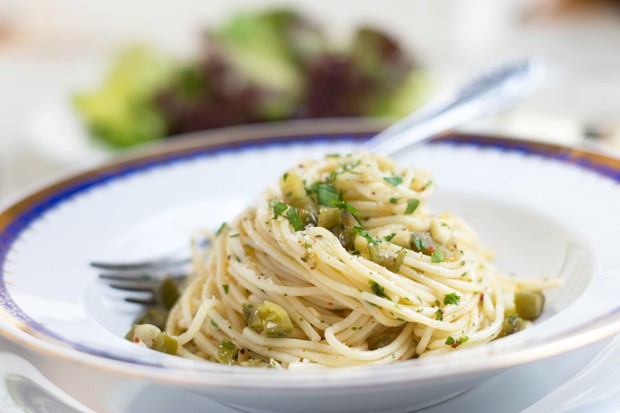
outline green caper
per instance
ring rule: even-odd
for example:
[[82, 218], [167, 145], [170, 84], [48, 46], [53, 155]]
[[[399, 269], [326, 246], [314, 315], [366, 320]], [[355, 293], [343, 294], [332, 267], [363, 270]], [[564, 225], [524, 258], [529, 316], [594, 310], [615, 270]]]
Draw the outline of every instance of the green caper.
[[251, 358], [247, 360], [240, 363], [241, 366], [248, 367], [267, 368], [271, 368], [272, 366], [268, 363], [261, 359]]
[[243, 313], [244, 319], [248, 327], [258, 332], [262, 332], [263, 326], [262, 321], [258, 315], [257, 308], [254, 304], [249, 303], [247, 304], [243, 304], [242, 309], [243, 307]]
[[297, 209], [298, 215], [300, 218], [305, 227], [306, 227], [310, 225], [312, 226], [316, 226], [318, 222], [317, 216], [311, 211], [306, 209], [298, 208]]
[[238, 357], [239, 353], [239, 349], [235, 344], [228, 340], [223, 340], [220, 344], [218, 350], [218, 359], [220, 363], [230, 365], [237, 364]]
[[258, 306], [251, 304], [243, 304], [243, 313], [247, 325], [258, 333], [264, 334], [269, 337], [285, 337], [293, 331], [293, 325], [287, 312], [280, 306], [267, 300], [264, 303]]
[[154, 307], [149, 309], [136, 320], [134, 324], [150, 324], [155, 326], [160, 329], [164, 329], [165, 327], [168, 316], [168, 311], [162, 308], [158, 307]]
[[497, 338], [504, 337], [518, 332], [523, 330], [527, 326], [528, 322], [524, 320], [517, 315], [514, 314], [504, 318], [501, 330]]
[[157, 351], [169, 354], [176, 355], [178, 350], [178, 341], [174, 338], [163, 332], [156, 326], [149, 324], [135, 324], [124, 338], [130, 341], [140, 344]]
[[334, 228], [341, 224], [341, 212], [338, 208], [322, 207], [320, 210], [318, 220], [318, 226], [325, 228], [331, 231]]
[[535, 320], [541, 315], [544, 305], [545, 298], [541, 292], [524, 292], [516, 292], [514, 297], [515, 307], [516, 311], [520, 317], [526, 320]]
[[161, 332], [154, 340], [151, 348], [157, 351], [168, 354], [175, 355], [177, 354], [179, 345], [177, 340], [169, 336], [168, 334]]
[[156, 292], [156, 300], [159, 304], [169, 311], [174, 305], [179, 297], [179, 289], [177, 284], [171, 277], [167, 277], [163, 279]]
[[397, 272], [403, 264], [406, 253], [404, 249], [400, 249], [397, 253], [392, 253], [386, 244], [381, 244], [369, 243], [368, 245], [369, 259], [374, 262], [393, 272]]

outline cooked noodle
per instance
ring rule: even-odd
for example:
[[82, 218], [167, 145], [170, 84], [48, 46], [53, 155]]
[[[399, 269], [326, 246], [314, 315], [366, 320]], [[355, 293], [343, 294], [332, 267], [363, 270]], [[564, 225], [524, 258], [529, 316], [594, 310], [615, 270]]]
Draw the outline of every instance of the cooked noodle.
[[[490, 342], [501, 333], [507, 315], [515, 312], [514, 291], [538, 291], [556, 285], [556, 281], [514, 279], [498, 274], [485, 250], [478, 246], [475, 233], [462, 221], [448, 214], [434, 215], [425, 206], [434, 189], [430, 174], [421, 171], [399, 168], [387, 158], [362, 153], [344, 156], [329, 156], [320, 161], [303, 162], [284, 174], [278, 187], [267, 189], [254, 205], [211, 237], [211, 246], [206, 250], [195, 249], [193, 274], [168, 318], [165, 332], [179, 341], [179, 356], [245, 365], [259, 361], [285, 367], [295, 367], [305, 363], [333, 366], [383, 364]], [[250, 326], [243, 306], [256, 309], [266, 302], [279, 306], [290, 319], [292, 329], [274, 334]], [[286, 182], [302, 179], [305, 194], [282, 192], [296, 184]], [[238, 351], [233, 359], [222, 360], [223, 342]], [[337, 219], [331, 229], [316, 224], [317, 217]], [[303, 228], [295, 230], [300, 224], [295, 218], [302, 218]]]

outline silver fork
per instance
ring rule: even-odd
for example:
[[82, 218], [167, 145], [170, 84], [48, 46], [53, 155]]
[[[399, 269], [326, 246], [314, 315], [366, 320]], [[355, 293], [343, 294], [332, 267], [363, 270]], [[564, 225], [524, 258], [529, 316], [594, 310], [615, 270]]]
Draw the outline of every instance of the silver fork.
[[[370, 152], [386, 155], [394, 155], [404, 150], [427, 141], [438, 134], [484, 116], [489, 116], [509, 108], [534, 93], [544, 77], [544, 67], [541, 62], [528, 58], [495, 68], [468, 80], [459, 86], [444, 91], [424, 106], [362, 144], [363, 149]], [[92, 267], [105, 271], [100, 274], [100, 279], [109, 284], [110, 287], [127, 291], [126, 301], [147, 305], [156, 305], [155, 292], [164, 274], [172, 276], [176, 281], [182, 281], [186, 276], [190, 259], [187, 249], [172, 251], [166, 256], [130, 263], [90, 262]], [[206, 245], [207, 241], [201, 240], [202, 245]]]

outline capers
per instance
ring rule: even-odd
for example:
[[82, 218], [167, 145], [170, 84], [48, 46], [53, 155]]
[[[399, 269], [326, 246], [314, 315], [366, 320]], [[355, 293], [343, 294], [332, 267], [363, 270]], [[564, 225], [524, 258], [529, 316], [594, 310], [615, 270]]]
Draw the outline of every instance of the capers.
[[287, 312], [280, 306], [267, 300], [263, 304], [256, 306], [253, 304], [243, 304], [243, 314], [247, 325], [259, 334], [263, 334], [269, 337], [285, 337], [293, 331], [293, 325]]
[[151, 347], [154, 350], [167, 354], [176, 355], [178, 351], [178, 341], [164, 332], [162, 332], [157, 335]]
[[369, 243], [368, 245], [369, 259], [374, 262], [393, 272], [398, 272], [404, 261], [406, 253], [404, 249], [400, 249], [397, 253], [390, 252], [388, 245], [381, 244]]
[[160, 329], [164, 329], [165, 327], [168, 316], [168, 311], [159, 307], [155, 307], [148, 310], [141, 316], [135, 321], [135, 324], [150, 324], [155, 326]]
[[528, 322], [524, 320], [517, 315], [510, 315], [504, 319], [501, 330], [497, 338], [501, 338], [521, 331], [527, 327]]
[[218, 361], [223, 364], [233, 365], [237, 364], [239, 352], [238, 348], [235, 344], [228, 340], [223, 340], [220, 344], [218, 350]]
[[541, 315], [544, 305], [545, 298], [541, 292], [533, 292], [521, 291], [515, 293], [514, 298], [515, 308], [518, 315], [525, 320], [535, 320]]
[[318, 220], [318, 225], [331, 231], [332, 229], [341, 224], [341, 211], [337, 208], [322, 207], [320, 210]]
[[336, 236], [343, 247], [349, 251], [353, 249], [354, 242], [356, 234], [353, 228], [356, 224], [356, 220], [349, 211], [336, 208], [321, 208], [319, 214], [318, 225], [331, 231]]
[[170, 277], [165, 277], [162, 281], [158, 288], [156, 292], [156, 299], [157, 303], [169, 311], [174, 305], [180, 296], [179, 291], [177, 283]]
[[178, 351], [178, 341], [174, 338], [163, 332], [156, 326], [149, 324], [137, 324], [126, 334], [125, 339], [138, 344], [166, 354], [176, 355]]

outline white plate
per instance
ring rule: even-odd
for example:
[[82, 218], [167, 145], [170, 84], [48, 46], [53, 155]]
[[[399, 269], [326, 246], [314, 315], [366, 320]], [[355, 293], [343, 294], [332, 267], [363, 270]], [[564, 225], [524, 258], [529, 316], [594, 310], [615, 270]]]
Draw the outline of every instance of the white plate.
[[130, 260], [164, 252], [173, 245], [186, 243], [193, 231], [201, 227], [216, 228], [247, 205], [294, 160], [336, 151], [348, 151], [369, 134], [353, 132], [359, 125], [309, 123], [229, 129], [150, 150], [51, 185], [8, 207], [0, 216], [0, 309], [0, 332], [32, 349], [90, 370], [85, 381], [98, 375], [174, 385], [228, 403], [256, 411], [408, 411], [446, 399], [510, 367], [561, 354], [620, 332], [620, 311], [616, 298], [620, 290], [620, 273], [615, 263], [615, 241], [620, 229], [620, 220], [614, 215], [620, 202], [620, 162], [600, 155], [555, 146], [471, 136], [453, 137], [400, 155], [398, 162], [432, 170], [439, 189], [433, 202], [436, 211], [450, 211], [465, 218], [479, 232], [482, 242], [497, 252], [499, 268], [523, 276], [562, 276], [567, 286], [549, 294], [544, 318], [526, 332], [485, 345], [434, 358], [404, 362], [389, 366], [299, 373], [240, 368], [193, 362], [142, 349], [121, 339], [136, 313], [135, 307], [123, 303], [97, 281], [97, 273], [87, 265], [93, 259]]

